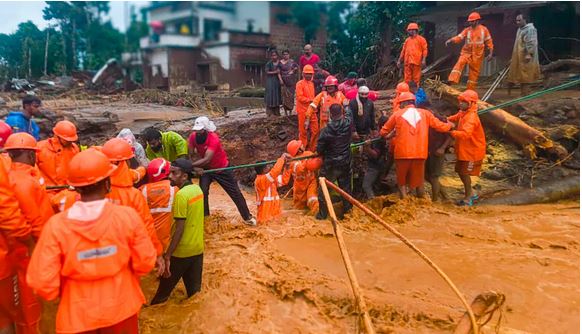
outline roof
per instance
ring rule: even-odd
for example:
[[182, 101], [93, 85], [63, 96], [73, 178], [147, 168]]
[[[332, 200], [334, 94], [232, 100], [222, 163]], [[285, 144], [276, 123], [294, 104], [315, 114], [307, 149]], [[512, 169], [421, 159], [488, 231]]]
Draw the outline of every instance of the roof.
[[483, 2], [471, 1], [473, 2], [448, 2], [444, 4], [425, 8], [412, 16], [416, 18], [426, 18], [439, 15], [448, 15], [453, 13], [457, 13], [460, 15], [465, 15], [472, 11], [476, 11], [482, 14], [489, 14], [503, 11], [543, 6], [547, 5], [549, 1], [491, 1], [481, 5], [478, 4]]

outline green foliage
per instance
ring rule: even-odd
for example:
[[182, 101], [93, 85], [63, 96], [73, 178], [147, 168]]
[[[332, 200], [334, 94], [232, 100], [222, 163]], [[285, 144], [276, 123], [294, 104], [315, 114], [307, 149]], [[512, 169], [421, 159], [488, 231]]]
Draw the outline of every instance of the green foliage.
[[408, 23], [408, 17], [419, 10], [423, 4], [419, 2], [359, 2], [357, 6], [349, 2], [331, 2], [328, 8], [329, 21], [327, 26], [328, 36], [327, 54], [325, 66], [333, 73], [353, 71], [358, 71], [360, 75], [367, 76], [375, 72], [381, 64], [381, 60], [389, 51], [393, 56], [397, 53], [404, 39], [405, 28]]
[[148, 29], [146, 22], [138, 21], [134, 8], [132, 8], [131, 24], [127, 32], [127, 36], [113, 27], [110, 21], [103, 21], [103, 16], [109, 12], [110, 7], [107, 1], [78, 1], [73, 2], [61, 1], [47, 1], [46, 6], [43, 10], [43, 19], [58, 23], [41, 31], [35, 24], [29, 21], [19, 24], [18, 29], [13, 34], [0, 34], [0, 80], [4, 81], [12, 77], [29, 78], [40, 78], [44, 73], [44, 61], [48, 35], [47, 74], [52, 75], [70, 74], [72, 70], [81, 69], [98, 70], [109, 58], [119, 58], [123, 51], [137, 51], [139, 47], [139, 39], [147, 35]]
[[320, 14], [324, 8], [322, 4], [314, 1], [294, 1], [290, 3], [290, 10], [292, 21], [296, 24], [304, 29], [304, 42], [309, 43], [316, 35], [317, 30], [321, 27]]

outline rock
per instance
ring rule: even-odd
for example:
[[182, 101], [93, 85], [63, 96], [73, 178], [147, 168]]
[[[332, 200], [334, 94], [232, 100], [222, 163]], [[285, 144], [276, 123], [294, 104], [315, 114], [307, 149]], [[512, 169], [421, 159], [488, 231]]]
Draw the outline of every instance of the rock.
[[483, 177], [493, 180], [500, 180], [505, 178], [506, 177], [503, 173], [503, 172], [497, 169], [490, 169], [492, 170], [487, 170], [482, 172]]

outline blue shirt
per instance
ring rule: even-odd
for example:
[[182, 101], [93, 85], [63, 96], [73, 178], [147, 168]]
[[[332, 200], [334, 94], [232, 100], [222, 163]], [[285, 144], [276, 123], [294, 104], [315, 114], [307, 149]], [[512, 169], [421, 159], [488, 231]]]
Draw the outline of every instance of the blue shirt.
[[8, 115], [5, 121], [12, 129], [13, 133], [24, 132], [28, 133], [34, 137], [37, 141], [40, 140], [40, 129], [36, 123], [32, 119], [28, 119], [22, 112], [11, 111]]
[[422, 88], [418, 88], [418, 89], [415, 95], [416, 99], [416, 106], [418, 107], [422, 107], [428, 100], [428, 99], [425, 92]]

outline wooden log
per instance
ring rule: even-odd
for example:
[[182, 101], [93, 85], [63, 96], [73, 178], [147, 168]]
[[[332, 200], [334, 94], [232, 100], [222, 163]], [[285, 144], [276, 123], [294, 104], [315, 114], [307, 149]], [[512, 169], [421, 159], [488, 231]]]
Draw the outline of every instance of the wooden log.
[[340, 251], [356, 301], [358, 309], [362, 316], [365, 330], [366, 333], [371, 334], [376, 333], [373, 327], [371, 319], [358, 282], [344, 241], [342, 230], [338, 223], [332, 201], [324, 177], [320, 177], [319, 180], [325, 199], [336, 237]]
[[[481, 120], [484, 125], [514, 143], [519, 145], [527, 151], [532, 159], [537, 157], [538, 150], [546, 151], [552, 155], [562, 159], [568, 155], [567, 150], [559, 144], [554, 142], [550, 139], [541, 131], [530, 126], [519, 118], [502, 109], [496, 109], [480, 115]], [[458, 97], [462, 92], [439, 81], [433, 80], [427, 80], [427, 87], [433, 91], [436, 97], [440, 98], [454, 105], [458, 105]], [[482, 110], [493, 107], [493, 105], [479, 100], [477, 109]]]
[[543, 73], [556, 70], [562, 68], [560, 67], [573, 68], [579, 68], [580, 66], [580, 60], [578, 59], [561, 59], [550, 63], [546, 65], [541, 65], [541, 70]]
[[506, 195], [478, 201], [480, 205], [518, 205], [553, 202], [564, 199], [573, 198], [578, 198], [580, 189], [580, 181], [579, 176], [572, 176], [538, 186], [532, 189], [518, 189]]

